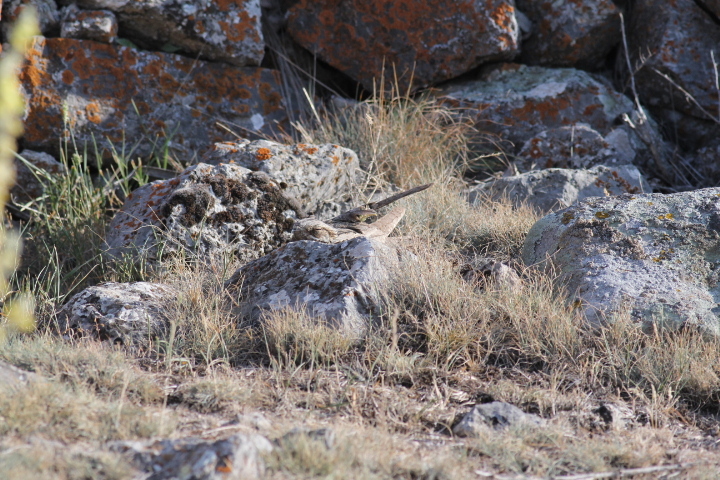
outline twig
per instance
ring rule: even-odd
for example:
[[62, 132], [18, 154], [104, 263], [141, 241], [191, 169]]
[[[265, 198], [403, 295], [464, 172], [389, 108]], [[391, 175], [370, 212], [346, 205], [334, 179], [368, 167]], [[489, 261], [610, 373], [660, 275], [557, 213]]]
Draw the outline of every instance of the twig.
[[421, 185], [399, 193], [387, 198], [377, 202], [372, 202], [367, 204], [367, 207], [373, 210], [379, 209], [405, 197], [424, 190], [428, 188], [434, 184], [431, 183], [429, 184]]
[[672, 470], [685, 469], [695, 465], [695, 463], [682, 463], [680, 464], [666, 465], [627, 469], [623, 469], [615, 471], [584, 474], [563, 476], [550, 477], [554, 480], [598, 480], [610, 478], [622, 478], [636, 475], [653, 473]]

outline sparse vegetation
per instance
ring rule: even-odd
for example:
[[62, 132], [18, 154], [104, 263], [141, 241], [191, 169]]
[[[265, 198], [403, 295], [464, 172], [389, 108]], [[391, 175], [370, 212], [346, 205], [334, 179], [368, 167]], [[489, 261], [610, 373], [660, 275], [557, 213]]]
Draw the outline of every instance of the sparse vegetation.
[[[15, 275], [16, 287], [32, 290], [38, 299], [39, 325], [52, 324], [55, 308], [80, 287], [104, 281], [142, 279], [170, 284], [181, 293], [168, 309], [171, 331], [141, 351], [84, 340], [66, 340], [42, 330], [28, 335], [12, 335], [0, 349], [0, 360], [37, 373], [43, 380], [15, 386], [0, 385], [0, 470], [15, 478], [127, 478], [132, 469], [121, 456], [106, 449], [109, 441], [165, 436], [210, 438], [235, 431], [256, 430], [277, 441], [278, 448], [266, 457], [269, 478], [477, 478], [477, 472], [542, 477], [677, 464], [683, 478], [714, 478], [719, 464], [713, 448], [718, 429], [712, 416], [720, 407], [720, 344], [696, 331], [646, 333], [623, 317], [607, 328], [589, 329], [546, 274], [520, 266], [518, 253], [526, 233], [538, 216], [529, 209], [485, 201], [470, 206], [463, 193], [462, 169], [471, 161], [466, 127], [430, 99], [371, 100], [346, 113], [318, 117], [319, 125], [302, 127], [306, 142], [334, 142], [357, 150], [369, 173], [365, 187], [381, 187], [391, 182], [403, 187], [434, 181], [435, 187], [402, 202], [409, 212], [399, 230], [414, 255], [383, 297], [383, 315], [363, 339], [353, 342], [301, 312], [285, 310], [272, 313], [263, 328], [238, 322], [222, 284], [239, 265], [176, 262], [154, 271], [108, 263], [101, 255], [103, 230], [115, 205], [95, 182], [84, 155], [71, 155], [67, 173], [49, 183], [46, 196], [27, 208], [33, 217], [24, 229], [29, 255]], [[549, 420], [543, 428], [488, 429], [471, 439], [454, 438], [451, 427], [474, 403], [493, 399], [509, 402]], [[483, 287], [461, 279], [459, 265], [475, 254], [506, 260], [523, 271], [521, 290], [491, 284]], [[334, 431], [334, 440], [307, 433], [324, 428]], [[286, 436], [295, 427], [302, 433]]]

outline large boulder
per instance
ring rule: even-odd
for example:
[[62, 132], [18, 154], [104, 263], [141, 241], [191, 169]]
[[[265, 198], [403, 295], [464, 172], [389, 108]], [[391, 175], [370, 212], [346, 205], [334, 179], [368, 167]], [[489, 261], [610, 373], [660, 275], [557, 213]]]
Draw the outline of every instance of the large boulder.
[[61, 335], [70, 337], [77, 336], [88, 336], [96, 339], [129, 346], [147, 346], [149, 342], [166, 331], [168, 319], [166, 313], [168, 304], [177, 296], [177, 292], [167, 285], [144, 282], [122, 283], [108, 282], [103, 284], [87, 288], [73, 296], [61, 309], [58, 313], [57, 327]]
[[440, 0], [401, 2], [390, 0], [377, 0], [361, 2], [339, 2], [335, 0], [300, 0], [288, 11], [288, 31], [296, 41], [321, 59], [362, 84], [367, 90], [372, 91], [384, 80], [386, 90], [395, 85], [402, 95], [411, 87], [417, 89], [455, 77], [487, 62], [513, 58], [518, 52], [518, 29], [513, 0], [462, 0], [449, 2]]
[[651, 193], [651, 188], [640, 172], [632, 165], [623, 165], [611, 167], [599, 165], [589, 169], [571, 169], [551, 168], [490, 180], [473, 189], [470, 193], [470, 201], [474, 202], [476, 198], [489, 198], [497, 202], [507, 197], [514, 205], [529, 204], [544, 213], [564, 208], [591, 197], [599, 197], [629, 193]]
[[567, 2], [552, 0], [516, 0], [518, 9], [527, 15], [533, 23], [532, 33], [523, 41], [521, 59], [524, 64], [560, 67], [597, 68], [602, 66], [606, 57], [621, 39], [620, 11], [612, 0], [586, 0], [582, 2]]
[[166, 146], [175, 157], [187, 161], [193, 160], [196, 152], [226, 138], [227, 132], [216, 125], [220, 123], [252, 132], [270, 132], [272, 123], [285, 119], [276, 71], [258, 68], [236, 67], [218, 63], [209, 63], [177, 55], [147, 52], [125, 47], [84, 40], [36, 37], [27, 52], [27, 62], [21, 73], [22, 88], [26, 101], [24, 144], [27, 148], [45, 151], [58, 150], [58, 139], [72, 140], [81, 150], [85, 147], [91, 152], [96, 146], [110, 155], [112, 145], [118, 150], [134, 148], [133, 155], [147, 155]]
[[[715, 137], [720, 130], [717, 123], [718, 113], [718, 94], [715, 82], [717, 57], [713, 61], [712, 53], [720, 42], [720, 25], [693, 0], [678, 0], [671, 2], [659, 2], [652, 0], [637, 0], [632, 3], [628, 33], [628, 48], [638, 95], [643, 102], [676, 140], [688, 147], [694, 147]], [[617, 59], [617, 67], [625, 76], [625, 88], [630, 86], [625, 56], [621, 51]]]
[[510, 64], [504, 64], [483, 75], [480, 79], [450, 82], [435, 93], [451, 106], [459, 108], [472, 119], [478, 131], [497, 135], [500, 139], [512, 143], [508, 148], [514, 153], [529, 139], [545, 130], [583, 123], [603, 135], [609, 134], [621, 115], [632, 112], [634, 106], [630, 100], [599, 79], [583, 71], [565, 68], [557, 69]]
[[285, 145], [265, 140], [218, 143], [202, 157], [202, 162], [215, 165], [222, 163], [233, 163], [254, 171], [261, 171], [268, 174], [282, 186], [286, 186], [286, 192], [296, 198], [307, 212], [314, 212], [325, 203], [343, 200], [356, 182], [359, 165], [358, 157], [353, 151], [333, 144], [315, 145], [301, 143], [292, 145]]
[[307, 240], [292, 242], [266, 256], [241, 267], [227, 282], [227, 286], [237, 297], [240, 303], [239, 312], [243, 318], [257, 322], [262, 320], [264, 312], [289, 308], [303, 309], [310, 315], [316, 317], [351, 337], [361, 336], [379, 304], [380, 293], [387, 285], [398, 260], [398, 253], [395, 248], [380, 241], [358, 237], [341, 243], [330, 244]]
[[202, 1], [197, 3], [180, 0], [61, 0], [61, 3], [75, 3], [82, 8], [110, 10], [117, 15], [123, 35], [144, 48], [158, 50], [162, 48], [181, 51], [193, 57], [225, 62], [239, 66], [248, 66], [259, 65], [264, 55], [264, 44], [260, 21], [261, 17], [260, 0], [229, 0], [221, 2]]
[[301, 209], [267, 174], [256, 172], [234, 165], [223, 164], [216, 166], [199, 164], [188, 168], [176, 178], [152, 182], [134, 191], [109, 224], [106, 240], [110, 255], [117, 257], [128, 254], [151, 261], [161, 260], [162, 255], [181, 253], [203, 259], [218, 258], [232, 255], [244, 262], [263, 256], [291, 239], [294, 220]]
[[616, 314], [629, 313], [632, 319], [649, 327], [653, 325], [674, 329], [693, 326], [709, 333], [720, 335], [720, 187], [667, 195], [657, 194], [632, 195], [628, 194], [615, 197], [593, 198], [544, 217], [530, 229], [521, 254], [526, 265], [550, 263], [558, 282], [572, 295], [590, 323], [595, 325], [612, 320]]

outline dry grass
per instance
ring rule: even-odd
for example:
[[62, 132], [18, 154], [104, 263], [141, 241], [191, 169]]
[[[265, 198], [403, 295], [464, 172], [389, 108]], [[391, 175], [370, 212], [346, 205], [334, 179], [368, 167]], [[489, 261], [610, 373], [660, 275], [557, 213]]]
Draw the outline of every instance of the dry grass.
[[[173, 328], [146, 351], [120, 350], [92, 342], [65, 342], [44, 333], [14, 338], [0, 350], [0, 359], [41, 374], [47, 381], [22, 387], [4, 387], [0, 401], [0, 469], [15, 478], [127, 478], [132, 468], [108, 450], [106, 441], [154, 436], [218, 438], [236, 431], [256, 431], [276, 441], [278, 448], [266, 458], [269, 478], [478, 478], [476, 471], [544, 478], [582, 472], [601, 472], [654, 465], [695, 462], [681, 471], [681, 478], [713, 478], [717, 468], [717, 422], [712, 415], [720, 408], [719, 341], [691, 330], [647, 333], [621, 315], [609, 326], [590, 331], [551, 278], [535, 270], [524, 270], [517, 256], [527, 231], [538, 217], [529, 209], [482, 201], [473, 206], [467, 202], [460, 173], [470, 159], [467, 146], [468, 127], [454, 122], [452, 114], [427, 100], [396, 100], [378, 100], [336, 117], [323, 118], [323, 128], [305, 131], [307, 142], [334, 142], [357, 150], [370, 172], [366, 186], [382, 186], [391, 181], [403, 187], [434, 181], [434, 187], [402, 201], [408, 212], [399, 230], [411, 255], [382, 298], [382, 315], [363, 338], [350, 340], [301, 311], [282, 310], [267, 315], [261, 326], [245, 323], [235, 315], [233, 300], [223, 294], [223, 283], [239, 265], [175, 262], [155, 271], [144, 271], [140, 277], [169, 284], [180, 293], [166, 309]], [[506, 401], [545, 418], [545, 427], [480, 430], [476, 438], [454, 438], [451, 428], [473, 404], [493, 400]], [[465, 282], [459, 273], [461, 264], [474, 255], [487, 255], [517, 266], [524, 284], [517, 288]], [[55, 273], [35, 282], [48, 307], [69, 284], [72, 261], [54, 263]], [[100, 280], [138, 278], [129, 271], [119, 273], [97, 267]], [[605, 422], [597, 412], [603, 404], [618, 409], [612, 422]], [[321, 428], [331, 429], [335, 438], [309, 433]], [[51, 318], [50, 307], [38, 310], [41, 320]]]

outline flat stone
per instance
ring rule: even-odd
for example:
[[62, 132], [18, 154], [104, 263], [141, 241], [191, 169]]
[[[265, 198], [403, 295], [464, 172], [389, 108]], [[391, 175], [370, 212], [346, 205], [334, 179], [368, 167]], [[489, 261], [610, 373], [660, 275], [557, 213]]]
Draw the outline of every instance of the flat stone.
[[317, 145], [299, 143], [291, 145], [286, 145], [264, 140], [220, 143], [214, 145], [210, 151], [203, 155], [202, 162], [210, 164], [233, 163], [254, 171], [261, 171], [266, 173], [286, 189], [286, 193], [297, 199], [307, 213], [314, 212], [327, 202], [340, 201], [345, 198], [357, 179], [359, 164], [358, 157], [352, 150], [331, 144]]
[[[227, 137], [227, 132], [216, 125], [217, 122], [248, 132], [271, 132], [274, 121], [282, 122], [285, 117], [276, 71], [259, 68], [236, 67], [218, 63], [210, 63], [170, 54], [145, 52], [126, 47], [76, 39], [35, 37], [27, 55], [28, 61], [21, 73], [22, 89], [26, 102], [24, 145], [30, 149], [53, 151], [58, 149], [58, 139], [73, 139], [78, 148], [93, 151], [95, 143], [108, 158], [113, 144], [119, 151], [124, 145], [136, 147], [132, 155], [147, 156], [154, 150], [159, 152], [166, 142], [171, 155], [182, 161], [190, 162], [198, 152]], [[67, 105], [67, 126], [64, 121], [63, 107]]]
[[479, 432], [484, 428], [491, 427], [495, 429], [504, 429], [513, 426], [525, 425], [530, 426], [538, 426], [542, 425], [542, 419], [536, 415], [532, 414], [527, 414], [517, 407], [509, 403], [496, 401], [490, 403], [477, 405], [463, 417], [461, 421], [453, 428], [453, 433], [458, 436], [463, 437], [470, 437], [477, 436]]
[[507, 149], [516, 153], [527, 140], [545, 130], [583, 123], [604, 136], [611, 131], [622, 114], [632, 112], [633, 105], [629, 98], [617, 92], [610, 86], [584, 71], [565, 68], [552, 69], [511, 64], [504, 64], [475, 80], [450, 82], [435, 93], [451, 106], [459, 108], [472, 120], [478, 131], [496, 135], [504, 142]]
[[564, 208], [591, 197], [600, 197], [630, 193], [650, 193], [651, 189], [647, 182], [634, 165], [623, 165], [612, 167], [599, 165], [589, 169], [570, 169], [550, 168], [491, 180], [477, 187], [470, 192], [470, 201], [475, 202], [477, 198], [486, 197], [496, 201], [507, 198], [517, 206], [525, 203], [534, 207], [544, 213]]
[[92, 40], [105, 43], [112, 43], [116, 40], [118, 32], [118, 22], [114, 13], [107, 10], [80, 10], [74, 3], [62, 9], [61, 14], [60, 36], [66, 38], [73, 38], [87, 40]]
[[633, 320], [649, 328], [654, 325], [674, 330], [684, 327], [693, 327], [715, 335], [720, 334], [720, 187], [673, 194], [627, 194], [614, 197], [592, 198], [544, 217], [531, 228], [524, 244], [522, 258], [526, 265], [551, 265], [557, 281], [576, 301], [590, 323], [596, 325], [613, 320], [615, 315], [627, 312]]
[[89, 9], [104, 9], [114, 12], [118, 17], [123, 35], [142, 47], [151, 50], [169, 49], [173, 51], [179, 50], [191, 57], [224, 62], [239, 66], [258, 66], [262, 60], [264, 53], [264, 44], [260, 21], [261, 17], [260, 0], [227, 0], [220, 2], [203, 1], [191, 2], [180, 0], [73, 0], [78, 6]]
[[169, 180], [158, 180], [135, 190], [109, 224], [106, 240], [109, 255], [116, 257], [127, 255], [153, 262], [161, 260], [163, 256], [182, 254], [201, 259], [222, 258], [232, 256], [244, 262], [263, 256], [291, 239], [294, 220], [299, 210], [270, 177], [262, 172], [254, 172], [236, 165], [224, 164], [216, 165], [199, 164], [188, 168], [177, 177]]
[[359, 82], [369, 91], [379, 87], [382, 80], [386, 91], [396, 85], [399, 94], [405, 94], [408, 90], [422, 88], [457, 76], [485, 63], [514, 57], [518, 51], [518, 26], [514, 14], [514, 2], [507, 0], [472, 0], [444, 1], [440, 0], [399, 2], [388, 0], [378, 0], [370, 2], [349, 2], [300, 0], [288, 11], [288, 32], [301, 45], [332, 66]]

